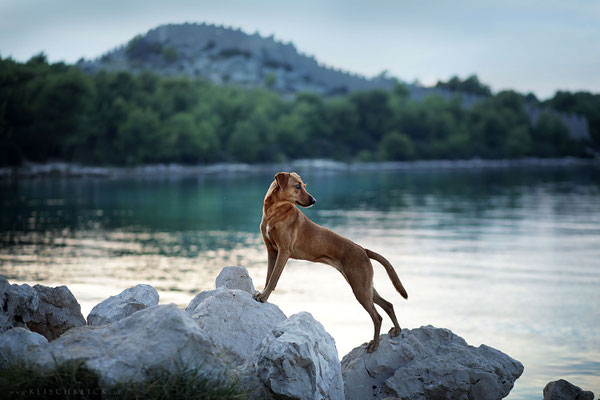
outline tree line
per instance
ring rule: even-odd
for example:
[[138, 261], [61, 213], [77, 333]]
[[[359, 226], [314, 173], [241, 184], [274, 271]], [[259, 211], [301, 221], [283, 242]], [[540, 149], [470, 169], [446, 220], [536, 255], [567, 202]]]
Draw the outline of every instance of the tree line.
[[[138, 165], [144, 163], [276, 162], [304, 158], [328, 158], [346, 161], [369, 161], [431, 159], [502, 158], [584, 156], [588, 147], [600, 148], [600, 94], [559, 92], [545, 103], [509, 90], [493, 94], [471, 77], [462, 83], [458, 78], [437, 86], [449, 88], [466, 88], [483, 95], [470, 109], [461, 106], [460, 95], [448, 100], [434, 94], [419, 102], [410, 99], [408, 89], [399, 83], [393, 91], [373, 90], [327, 98], [313, 93], [300, 93], [292, 98], [284, 98], [266, 89], [252, 89], [216, 85], [204, 80], [159, 76], [152, 73], [104, 72], [85, 74], [76, 67], [60, 63], [50, 64], [42, 53], [23, 63], [0, 57], [0, 165], [18, 165], [24, 162], [66, 161], [94, 165]], [[531, 101], [557, 110], [582, 114], [588, 118], [593, 140], [587, 143], [574, 142], [556, 113], [544, 111], [533, 125], [524, 106]]]

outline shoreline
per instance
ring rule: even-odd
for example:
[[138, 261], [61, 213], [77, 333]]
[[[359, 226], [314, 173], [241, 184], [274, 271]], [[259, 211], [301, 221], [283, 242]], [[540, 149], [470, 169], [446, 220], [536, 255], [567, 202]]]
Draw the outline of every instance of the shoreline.
[[487, 169], [533, 167], [549, 167], [600, 166], [600, 159], [568, 158], [532, 158], [489, 160], [485, 159], [398, 161], [390, 162], [354, 162], [350, 163], [324, 159], [303, 159], [280, 163], [249, 164], [241, 163], [220, 163], [208, 165], [156, 164], [143, 165], [134, 167], [120, 167], [86, 166], [74, 163], [56, 162], [39, 164], [35, 163], [29, 163], [19, 167], [0, 167], [0, 180], [23, 179], [45, 177], [55, 177], [74, 178], [83, 177], [106, 178], [153, 178], [186, 177], [226, 174], [234, 174], [238, 175], [262, 173], [284, 170], [295, 170], [318, 169], [322, 171], [336, 172], [355, 171], [386, 171], [472, 169]]

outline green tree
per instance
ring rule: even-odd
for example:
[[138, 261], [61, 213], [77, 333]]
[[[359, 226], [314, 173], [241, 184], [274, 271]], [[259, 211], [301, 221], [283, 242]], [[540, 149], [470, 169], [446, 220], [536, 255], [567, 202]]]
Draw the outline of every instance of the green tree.
[[396, 131], [386, 133], [379, 145], [379, 153], [381, 158], [385, 160], [409, 160], [415, 157], [415, 150], [411, 139], [407, 136]]
[[573, 149], [568, 130], [557, 115], [547, 111], [539, 116], [532, 131], [532, 137], [537, 155], [544, 157], [552, 157], [565, 156], [571, 153]]
[[134, 165], [146, 162], [153, 162], [158, 161], [156, 155], [159, 154], [160, 144], [158, 133], [159, 125], [159, 119], [156, 113], [149, 109], [141, 109], [134, 106], [131, 106], [123, 123], [118, 126], [117, 133], [115, 140], [115, 148], [121, 156], [121, 161], [128, 165]]
[[171, 161], [175, 160], [182, 163], [193, 164], [200, 162], [215, 162], [218, 143], [216, 135], [216, 130], [211, 120], [197, 120], [192, 113], [179, 113], [172, 116], [162, 124], [158, 134], [158, 158], [162, 161]]

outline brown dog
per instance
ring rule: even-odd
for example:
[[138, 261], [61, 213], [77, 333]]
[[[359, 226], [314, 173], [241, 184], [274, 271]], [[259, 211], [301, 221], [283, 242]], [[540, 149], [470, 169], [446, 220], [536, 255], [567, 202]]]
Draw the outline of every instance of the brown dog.
[[348, 239], [314, 223], [305, 216], [296, 206], [311, 207], [316, 201], [306, 190], [305, 185], [297, 173], [278, 172], [265, 195], [262, 220], [260, 228], [268, 253], [268, 267], [265, 290], [255, 295], [255, 299], [264, 303], [275, 288], [286, 263], [289, 258], [306, 260], [328, 264], [340, 271], [351, 287], [356, 298], [371, 316], [374, 326], [374, 338], [367, 346], [367, 352], [377, 350], [382, 319], [376, 310], [374, 304], [378, 305], [386, 312], [393, 322], [394, 326], [389, 332], [391, 336], [397, 336], [401, 330], [394, 312], [393, 305], [381, 297], [373, 287], [373, 268], [369, 258], [376, 260], [384, 266], [395, 288], [404, 298], [408, 296], [391, 264], [382, 256], [358, 245]]

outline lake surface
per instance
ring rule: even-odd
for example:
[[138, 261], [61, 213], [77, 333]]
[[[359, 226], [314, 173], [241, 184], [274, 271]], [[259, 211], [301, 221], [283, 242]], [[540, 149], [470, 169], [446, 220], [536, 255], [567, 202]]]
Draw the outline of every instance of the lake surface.
[[[600, 395], [600, 168], [590, 167], [521, 168], [339, 172], [300, 170], [309, 192], [318, 199], [316, 206], [304, 212], [313, 220], [385, 256], [394, 265], [410, 296], [407, 302], [394, 290], [382, 266], [374, 262], [377, 292], [394, 304], [402, 328], [430, 325], [448, 328], [475, 346], [485, 343], [523, 362], [525, 371], [508, 398], [515, 399], [540, 399], [545, 384], [560, 377]], [[149, 283], [159, 290], [162, 303], [174, 302], [184, 308], [196, 292], [213, 288], [215, 278], [224, 265], [246, 265], [258, 290], [263, 288], [266, 271], [266, 252], [258, 231], [264, 194], [274, 175], [270, 173], [165, 179], [42, 178], [0, 184], [0, 272], [15, 283], [55, 285], [66, 284], [81, 303], [84, 316], [100, 301], [138, 283]], [[311, 312], [335, 339], [340, 357], [372, 337], [372, 322], [337, 271], [324, 265], [291, 260], [269, 300], [280, 306], [288, 316], [299, 311]], [[385, 333], [392, 325], [383, 312]]]

